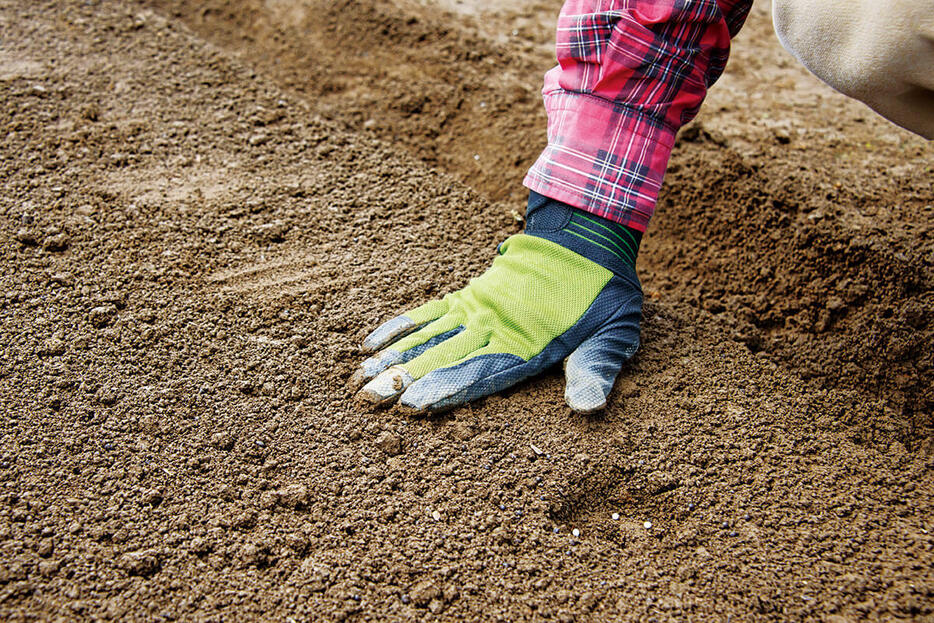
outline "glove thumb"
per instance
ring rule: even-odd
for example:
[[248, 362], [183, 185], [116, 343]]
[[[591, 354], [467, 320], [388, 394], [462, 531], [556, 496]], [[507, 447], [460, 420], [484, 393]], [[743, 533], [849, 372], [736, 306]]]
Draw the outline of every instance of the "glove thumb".
[[635, 354], [639, 345], [639, 327], [637, 319], [633, 328], [632, 323], [619, 322], [603, 329], [580, 344], [565, 361], [566, 388], [565, 393], [565, 401], [573, 411], [585, 414], [597, 412], [605, 408], [608, 396], [623, 365]]

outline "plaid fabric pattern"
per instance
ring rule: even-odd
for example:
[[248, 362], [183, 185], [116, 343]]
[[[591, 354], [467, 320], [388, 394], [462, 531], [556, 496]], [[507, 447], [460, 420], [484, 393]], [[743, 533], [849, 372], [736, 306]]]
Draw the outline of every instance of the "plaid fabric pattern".
[[653, 213], [677, 130], [695, 116], [709, 88], [723, 72], [728, 56], [731, 37], [740, 30], [753, 0], [566, 0], [558, 20], [556, 43], [558, 66], [546, 73], [543, 93], [548, 119], [548, 145], [523, 181], [533, 191], [644, 232]]

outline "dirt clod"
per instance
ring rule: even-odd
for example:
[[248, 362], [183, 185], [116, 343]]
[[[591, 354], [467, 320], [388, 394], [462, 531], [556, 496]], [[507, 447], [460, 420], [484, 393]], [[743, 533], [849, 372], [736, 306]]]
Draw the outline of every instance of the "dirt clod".
[[89, 320], [95, 327], [102, 328], [108, 326], [115, 318], [117, 311], [116, 307], [112, 305], [103, 305], [92, 308], [89, 313]]
[[97, 401], [103, 405], [110, 406], [116, 404], [120, 399], [120, 394], [117, 389], [110, 387], [101, 387], [96, 394]]
[[43, 539], [39, 544], [36, 550], [37, 554], [41, 557], [45, 558], [49, 558], [54, 551], [54, 543], [52, 539]]
[[278, 495], [279, 503], [290, 508], [301, 508], [307, 505], [310, 500], [310, 495], [306, 486], [301, 484], [292, 484], [286, 486], [279, 490]]
[[70, 240], [67, 234], [61, 233], [47, 237], [43, 242], [43, 248], [51, 252], [61, 252], [68, 248]]
[[38, 568], [37, 566], [40, 575], [45, 578], [50, 578], [57, 574], [61, 566], [61, 562], [57, 560], [45, 560], [38, 563]]
[[142, 497], [143, 504], [151, 506], [157, 506], [163, 502], [165, 495], [162, 490], [153, 488], [154, 489], [149, 489], [143, 492]]
[[409, 591], [409, 597], [414, 605], [420, 607], [427, 607], [434, 601], [440, 602], [443, 593], [434, 580], [430, 578], [426, 578], [416, 583]]
[[453, 424], [452, 433], [455, 438], [462, 441], [466, 441], [474, 437], [477, 433], [477, 429], [468, 422], [458, 421]]
[[130, 575], [143, 576], [151, 576], [160, 570], [160, 564], [158, 554], [153, 550], [130, 552], [122, 555], [119, 562], [120, 566]]
[[218, 449], [228, 451], [234, 447], [236, 440], [233, 434], [228, 431], [220, 431], [212, 435], [210, 441], [211, 445]]
[[17, 230], [14, 236], [16, 240], [25, 246], [34, 246], [38, 245], [38, 241], [36, 233], [32, 230], [24, 227]]
[[376, 440], [376, 446], [389, 456], [393, 457], [402, 453], [403, 449], [403, 442], [400, 436], [394, 433], [386, 431], [380, 434]]
[[64, 341], [57, 337], [53, 337], [42, 342], [38, 355], [47, 357], [50, 356], [59, 356], [65, 353], [66, 345]]

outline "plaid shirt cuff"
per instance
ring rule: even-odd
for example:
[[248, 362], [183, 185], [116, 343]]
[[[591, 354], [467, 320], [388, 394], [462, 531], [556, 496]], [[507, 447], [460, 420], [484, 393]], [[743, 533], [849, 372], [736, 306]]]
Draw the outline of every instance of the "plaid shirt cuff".
[[545, 91], [545, 105], [548, 115], [548, 145], [524, 179], [524, 186], [539, 193], [640, 231], [646, 230], [655, 206], [677, 130], [635, 108], [588, 94], [556, 89]]

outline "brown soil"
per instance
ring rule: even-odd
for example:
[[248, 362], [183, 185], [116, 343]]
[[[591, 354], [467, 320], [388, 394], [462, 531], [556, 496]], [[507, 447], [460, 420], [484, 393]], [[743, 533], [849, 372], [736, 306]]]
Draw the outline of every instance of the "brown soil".
[[577, 417], [564, 408], [559, 370], [439, 419], [413, 419], [393, 410], [373, 412], [353, 403], [344, 384], [361, 357], [358, 342], [379, 320], [463, 284], [487, 266], [496, 243], [520, 228], [509, 212], [522, 209], [521, 175], [542, 146], [544, 123], [537, 94], [558, 2], [245, 0], [0, 2], [0, 110], [3, 114], [0, 273], [0, 399], [6, 418], [0, 439], [0, 616], [3, 620], [154, 619], [211, 620], [849, 620], [934, 618], [934, 427], [933, 148], [819, 85], [781, 51], [769, 29], [767, 4], [757, 5], [700, 119], [681, 135], [660, 207], [639, 259], [648, 302], [642, 348], [600, 417]]

